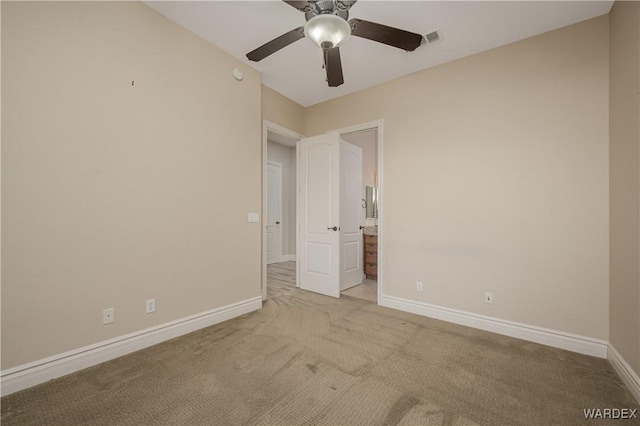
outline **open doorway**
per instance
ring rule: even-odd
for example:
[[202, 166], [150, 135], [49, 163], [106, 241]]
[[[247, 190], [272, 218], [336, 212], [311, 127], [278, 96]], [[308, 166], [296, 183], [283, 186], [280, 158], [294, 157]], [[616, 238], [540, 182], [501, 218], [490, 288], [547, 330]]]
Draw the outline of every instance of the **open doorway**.
[[[369, 123], [331, 131], [316, 136], [303, 139], [298, 143], [298, 180], [297, 209], [298, 231], [297, 252], [298, 256], [296, 282], [301, 289], [333, 297], [339, 298], [342, 292], [362, 283], [365, 259], [374, 267], [369, 272], [368, 286], [361, 286], [351, 291], [360, 295], [364, 291], [368, 292], [367, 299], [379, 303], [383, 294], [382, 277], [383, 242], [382, 171], [382, 119]], [[362, 149], [343, 138], [346, 134], [347, 139], [366, 139], [371, 142], [368, 151], [369, 162], [367, 186], [363, 184], [363, 164]], [[366, 258], [364, 244], [349, 240], [354, 232], [362, 242], [365, 227], [369, 236], [375, 240], [368, 245], [372, 249]], [[367, 192], [372, 200], [368, 203], [377, 202], [377, 214], [366, 221], [365, 215]], [[351, 274], [359, 271], [359, 280], [345, 280], [345, 273]]]
[[290, 274], [294, 276], [296, 256], [296, 144], [303, 136], [267, 120], [263, 120], [263, 157], [262, 227], [262, 294], [263, 300], [267, 300], [269, 283], [278, 282], [278, 280], [268, 279], [269, 274]]
[[[270, 263], [267, 268], [267, 226], [271, 224], [276, 225], [276, 218], [268, 217], [267, 166], [269, 161], [283, 164], [283, 160], [279, 161], [272, 155], [286, 147], [293, 156], [292, 168], [297, 169], [297, 175], [293, 175], [294, 180], [283, 178], [283, 188], [293, 186], [294, 190], [288, 201], [300, 209], [300, 182], [295, 181], [300, 174], [309, 177], [300, 170], [302, 164], [318, 166], [319, 162], [300, 161], [300, 146], [301, 135], [263, 119], [263, 224], [262, 291], [264, 301], [273, 290], [285, 294], [301, 286], [301, 262], [311, 253], [307, 249], [300, 252], [301, 248], [299, 226], [308, 229], [299, 222], [307, 216], [294, 209], [285, 220], [283, 213], [289, 209], [283, 205], [281, 220], [283, 242], [282, 247], [281, 262]], [[367, 237], [367, 250], [360, 248], [360, 262], [363, 272], [364, 285], [354, 286], [347, 295], [363, 298], [380, 303], [383, 294], [383, 245], [383, 207], [382, 151], [383, 120], [379, 120], [332, 131], [326, 134], [334, 134], [338, 140], [343, 139], [346, 144], [365, 146], [367, 160], [363, 158], [364, 178], [356, 194], [358, 203], [362, 206], [362, 231]], [[293, 231], [289, 231], [289, 237], [284, 237], [286, 225], [293, 226]], [[341, 231], [340, 226], [332, 226], [330, 230]], [[340, 297], [340, 289], [338, 289], [332, 297]], [[309, 193], [323, 193], [316, 188]], [[304, 139], [308, 145], [308, 142], [319, 137]], [[318, 267], [319, 262], [311, 262], [313, 267]], [[284, 243], [288, 238], [293, 238], [293, 242]], [[279, 282], [287, 284], [279, 287]], [[274, 288], [268, 292], [269, 286]], [[312, 210], [317, 213], [318, 209]]]
[[363, 211], [361, 225], [363, 234], [363, 250], [360, 255], [363, 267], [363, 279], [361, 284], [342, 291], [341, 294], [377, 302], [378, 298], [378, 245], [379, 195], [379, 126], [376, 122], [374, 127], [364, 126], [341, 130], [341, 139], [357, 146], [362, 149], [362, 195], [361, 203]]

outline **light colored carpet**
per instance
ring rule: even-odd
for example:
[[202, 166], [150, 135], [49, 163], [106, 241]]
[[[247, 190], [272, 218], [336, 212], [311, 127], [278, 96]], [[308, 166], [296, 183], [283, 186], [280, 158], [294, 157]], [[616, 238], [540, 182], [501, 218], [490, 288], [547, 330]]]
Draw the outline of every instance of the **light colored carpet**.
[[[543, 425], [608, 424], [584, 420], [583, 408], [639, 408], [607, 361], [388, 309], [365, 300], [349, 297], [335, 299], [295, 289], [291, 283], [294, 263], [270, 267], [270, 296], [263, 309], [82, 371], [2, 398], [2, 425], [238, 425], [249, 424], [276, 425]], [[634, 424], [630, 422], [610, 421], [610, 424]]]

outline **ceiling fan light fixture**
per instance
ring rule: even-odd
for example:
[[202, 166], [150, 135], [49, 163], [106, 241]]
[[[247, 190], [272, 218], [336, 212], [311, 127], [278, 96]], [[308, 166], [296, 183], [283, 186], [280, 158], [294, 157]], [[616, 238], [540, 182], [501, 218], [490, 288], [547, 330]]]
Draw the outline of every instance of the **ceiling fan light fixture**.
[[321, 48], [333, 48], [339, 46], [348, 40], [351, 34], [351, 28], [348, 22], [344, 19], [338, 16], [331, 14], [320, 14], [308, 20], [304, 28], [305, 37], [311, 40]]

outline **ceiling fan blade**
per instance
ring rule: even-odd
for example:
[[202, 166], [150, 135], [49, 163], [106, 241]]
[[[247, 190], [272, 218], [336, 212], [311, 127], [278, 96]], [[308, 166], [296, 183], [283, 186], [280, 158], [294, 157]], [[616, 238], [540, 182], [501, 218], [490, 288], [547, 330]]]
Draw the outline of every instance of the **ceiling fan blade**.
[[304, 32], [304, 27], [298, 27], [270, 41], [250, 52], [246, 55], [249, 60], [257, 62], [300, 39], [305, 37]]
[[375, 41], [408, 51], [412, 51], [421, 45], [422, 39], [422, 35], [395, 28], [372, 22], [358, 19], [353, 19], [349, 21], [353, 35]]
[[282, 0], [286, 3], [302, 12], [310, 12], [314, 10], [314, 8], [313, 1], [293, 0]]
[[323, 50], [324, 57], [325, 69], [327, 77], [328, 87], [337, 87], [343, 84], [344, 82], [341, 60], [340, 52], [338, 47]]

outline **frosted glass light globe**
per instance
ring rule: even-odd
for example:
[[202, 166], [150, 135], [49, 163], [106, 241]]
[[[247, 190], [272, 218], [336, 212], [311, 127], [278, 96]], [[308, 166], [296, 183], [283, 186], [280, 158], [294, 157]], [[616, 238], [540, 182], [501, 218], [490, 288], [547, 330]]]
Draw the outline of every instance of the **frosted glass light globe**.
[[304, 31], [305, 36], [311, 40], [321, 48], [330, 48], [337, 47], [347, 41], [351, 34], [351, 28], [348, 22], [344, 19], [338, 16], [331, 14], [316, 15], [308, 21], [305, 26]]

